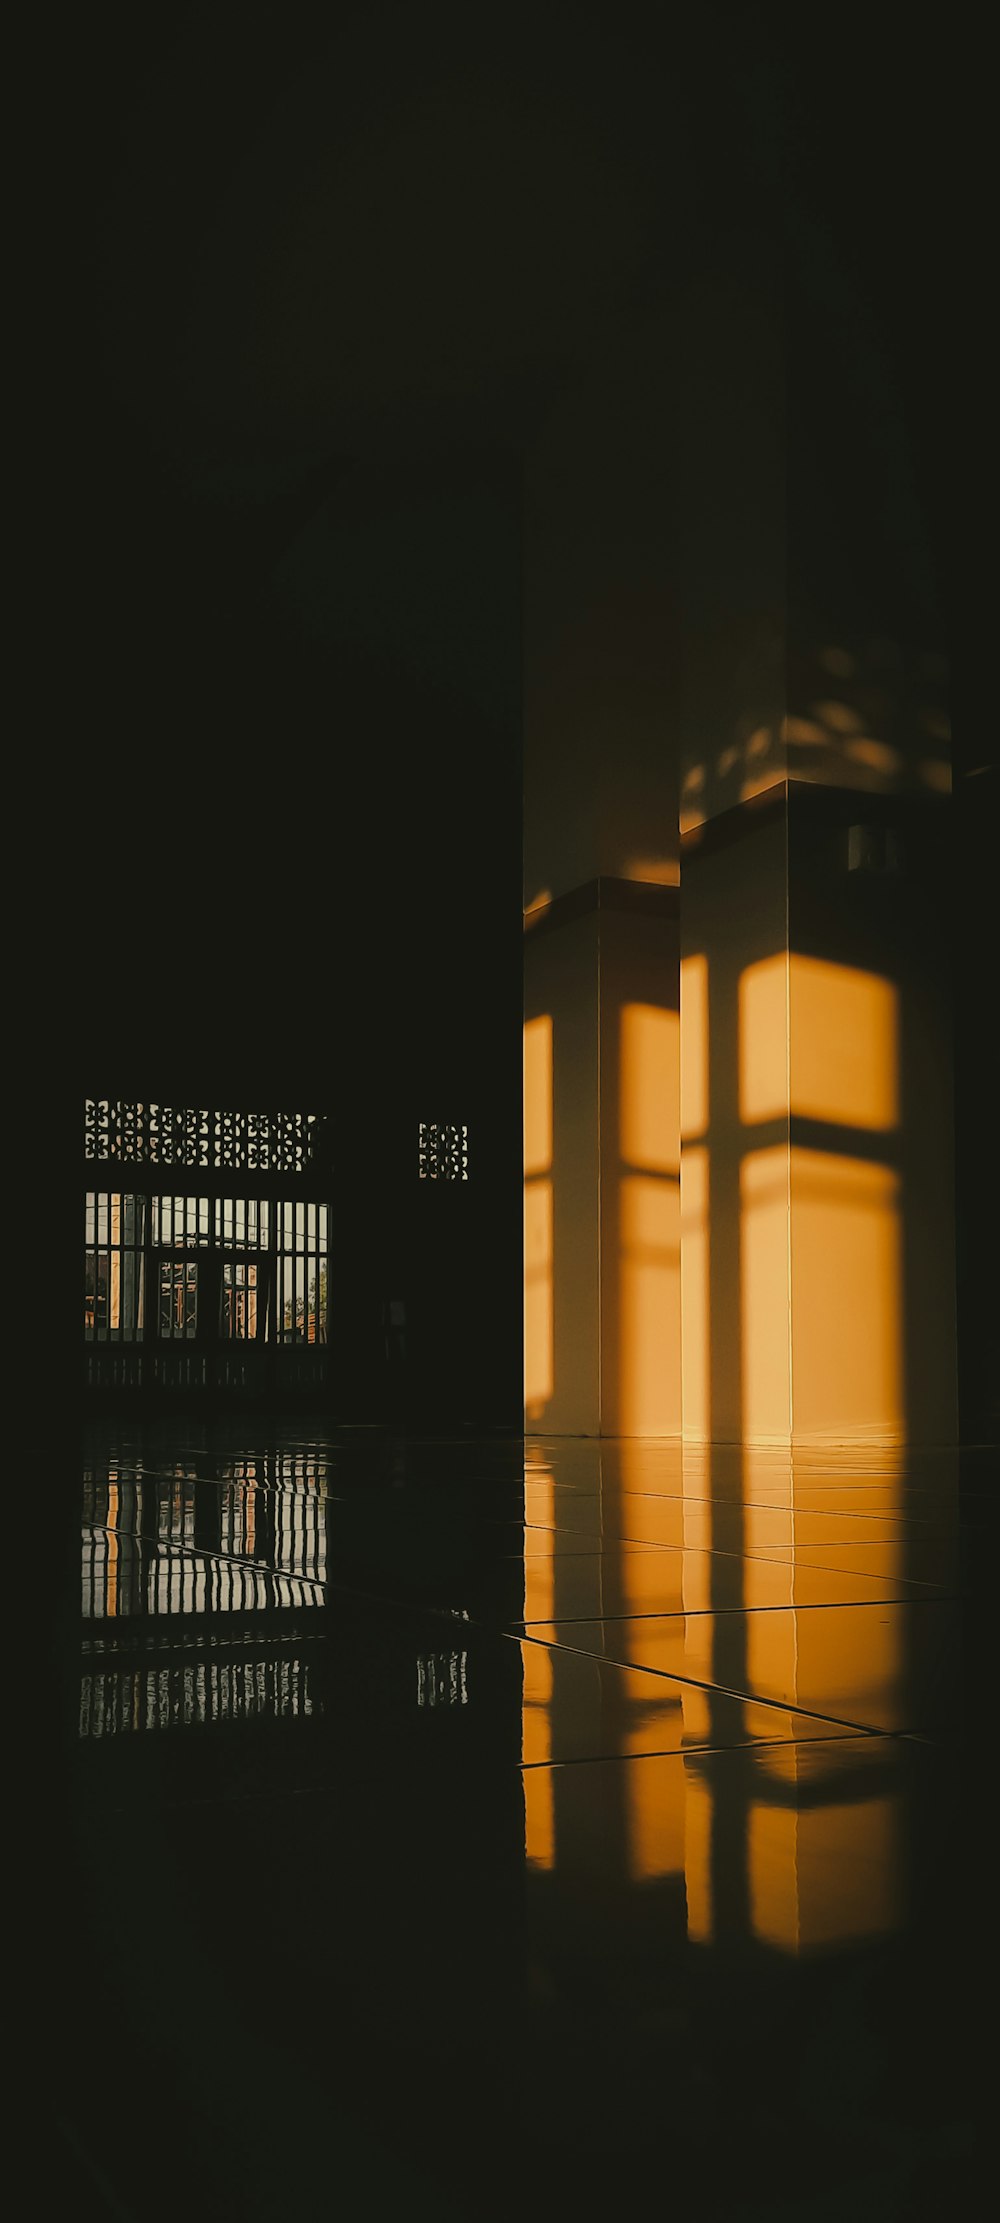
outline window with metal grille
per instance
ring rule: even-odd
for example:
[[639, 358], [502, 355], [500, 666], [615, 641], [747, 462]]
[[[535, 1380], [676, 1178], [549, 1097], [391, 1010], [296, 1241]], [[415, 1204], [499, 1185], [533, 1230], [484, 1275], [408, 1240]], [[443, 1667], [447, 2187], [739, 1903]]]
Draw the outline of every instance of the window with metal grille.
[[147, 1200], [140, 1196], [87, 1192], [85, 1215], [85, 1335], [87, 1340], [126, 1341], [141, 1339], [144, 1327], [145, 1295], [144, 1251], [146, 1228]]
[[278, 1344], [325, 1345], [328, 1338], [328, 1205], [316, 1202], [225, 1197], [159, 1196], [150, 1198], [118, 1192], [87, 1191], [85, 1202], [85, 1339], [92, 1342], [139, 1341], [154, 1333], [162, 1343], [199, 1339], [199, 1306], [218, 1306], [217, 1319], [201, 1318], [200, 1327], [225, 1341], [261, 1340]]

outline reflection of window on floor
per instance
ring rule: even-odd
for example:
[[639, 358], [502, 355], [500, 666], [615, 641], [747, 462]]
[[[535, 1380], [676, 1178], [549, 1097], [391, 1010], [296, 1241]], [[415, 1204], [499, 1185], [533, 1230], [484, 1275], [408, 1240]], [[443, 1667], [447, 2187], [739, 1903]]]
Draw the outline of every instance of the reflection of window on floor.
[[309, 1716], [323, 1712], [323, 1699], [312, 1694], [313, 1663], [308, 1657], [271, 1653], [261, 1658], [229, 1661], [216, 1657], [163, 1667], [145, 1664], [137, 1669], [98, 1664], [81, 1677], [79, 1733], [82, 1740], [132, 1733], [251, 1720], [262, 1717]]
[[417, 1704], [419, 1708], [463, 1705], [468, 1702], [467, 1667], [467, 1654], [463, 1652], [444, 1652], [420, 1655], [417, 1661]]

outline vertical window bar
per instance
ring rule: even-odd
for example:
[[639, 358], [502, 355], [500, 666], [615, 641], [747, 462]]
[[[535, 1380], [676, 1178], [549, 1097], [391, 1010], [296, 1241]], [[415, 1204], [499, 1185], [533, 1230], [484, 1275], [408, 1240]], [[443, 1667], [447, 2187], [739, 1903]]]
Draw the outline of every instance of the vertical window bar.
[[290, 1342], [295, 1344], [297, 1323], [294, 1205], [290, 1204], [286, 1206], [286, 1285], [289, 1293], [287, 1335]]
[[107, 1320], [109, 1313], [107, 1306], [107, 1284], [109, 1280], [109, 1244], [106, 1239], [109, 1228], [109, 1197], [106, 1189], [102, 1189], [98, 1211], [98, 1288], [100, 1292], [100, 1304], [98, 1308], [98, 1337], [101, 1343], [108, 1343]]
[[332, 1204], [328, 1202], [323, 1206], [324, 1220], [324, 1259], [325, 1271], [324, 1332], [327, 1343], [332, 1342], [332, 1323], [331, 1314], [332, 1292], [332, 1280], [335, 1263], [332, 1256], [334, 1235], [334, 1228]]
[[306, 1338], [309, 1343], [315, 1343], [315, 1262], [314, 1258], [315, 1238], [315, 1206], [308, 1202], [305, 1210], [307, 1242], [306, 1283]]
[[110, 1267], [109, 1231], [110, 1223], [110, 1198], [108, 1192], [103, 1192], [101, 1199], [102, 1210], [99, 1214], [99, 1230], [103, 1236], [100, 1252], [101, 1304], [99, 1317], [101, 1322], [100, 1339], [106, 1343], [109, 1339], [109, 1289]]

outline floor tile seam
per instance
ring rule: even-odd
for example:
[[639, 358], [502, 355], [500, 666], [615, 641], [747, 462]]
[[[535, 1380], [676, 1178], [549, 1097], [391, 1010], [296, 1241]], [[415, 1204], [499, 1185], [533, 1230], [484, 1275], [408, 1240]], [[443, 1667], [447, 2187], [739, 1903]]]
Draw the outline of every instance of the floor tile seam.
[[768, 1707], [786, 1714], [793, 1713], [805, 1719], [831, 1723], [854, 1734], [886, 1734], [884, 1730], [824, 1712], [797, 1702], [769, 1697], [716, 1682], [679, 1674], [674, 1670], [654, 1667], [634, 1661], [610, 1659], [607, 1655], [588, 1651], [578, 1646], [547, 1644], [542, 1639], [526, 1637], [523, 1641], [530, 1641], [549, 1651], [565, 1651], [579, 1657], [626, 1672], [656, 1676], [663, 1680], [702, 1690], [709, 1694], [729, 1697], [740, 1703]]
[[[776, 1558], [769, 1551], [748, 1552], [745, 1556], [750, 1563], [792, 1567], [803, 1572], [842, 1574], [852, 1577], [901, 1585], [909, 1592], [931, 1592], [938, 1596], [951, 1597], [956, 1595], [949, 1585], [914, 1576], [880, 1576], [872, 1574], [865, 1568], [836, 1564], [825, 1561], [815, 1563], [807, 1559]], [[821, 1547], [805, 1546], [806, 1551]]]
[[[708, 1491], [684, 1485], [674, 1487], [642, 1486], [637, 1480], [622, 1485], [615, 1477], [583, 1481], [563, 1480], [558, 1476], [526, 1471], [522, 1487], [560, 1494], [597, 1495], [610, 1488], [622, 1496], [651, 1499], [657, 1502], [701, 1504], [738, 1502], [789, 1509], [799, 1489], [821, 1497], [833, 1491], [891, 1493], [898, 1503], [932, 1498], [940, 1502], [945, 1478], [924, 1482], [908, 1481], [900, 1477], [871, 1475], [854, 1481], [845, 1475], [802, 1474], [791, 1478], [791, 1499], [787, 1472], [782, 1482], [770, 1483], [757, 1476], [750, 1496], [741, 1487], [747, 1478], [732, 1476], [731, 1486]], [[952, 1476], [947, 1478], [948, 1489], [957, 1502], [959, 1491], [987, 1490], [987, 1482], [975, 1483]], [[756, 1495], [760, 1486], [779, 1493], [773, 1497]]]
[[615, 1624], [627, 1621], [674, 1621], [697, 1620], [713, 1616], [776, 1613], [795, 1613], [834, 1612], [850, 1610], [876, 1610], [885, 1606], [936, 1605], [945, 1603], [962, 1606], [961, 1597], [891, 1597], [817, 1601], [804, 1604], [793, 1600], [769, 1605], [712, 1605], [658, 1610], [546, 1615], [530, 1623], [520, 1620], [510, 1623], [511, 1628], [547, 1625], [560, 1626], [584, 1623]]
[[[573, 1527], [559, 1523], [547, 1524], [514, 1520], [491, 1522], [490, 1533], [511, 1529], [523, 1530], [527, 1538], [556, 1538], [562, 1549], [652, 1549], [676, 1553], [706, 1551], [722, 1557], [787, 1557], [810, 1551], [827, 1553], [842, 1549], [940, 1557], [948, 1553], [960, 1554], [965, 1539], [955, 1530], [919, 1534], [902, 1530], [877, 1536], [854, 1533], [847, 1537], [828, 1535], [752, 1538], [738, 1543], [688, 1534], [681, 1538], [667, 1539], [631, 1529]], [[968, 1531], [969, 1540], [982, 1531]]]
[[[114, 1478], [113, 1487], [123, 1480], [139, 1487], [145, 1480], [162, 1485], [191, 1484], [198, 1488], [210, 1487], [221, 1491], [234, 1487], [253, 1490], [255, 1495], [270, 1499], [286, 1498], [297, 1501], [348, 1504], [372, 1500], [374, 1491], [358, 1492], [299, 1486], [292, 1482], [268, 1482], [248, 1477], [225, 1477], [144, 1473]], [[738, 1508], [743, 1512], [762, 1512], [794, 1517], [795, 1511], [808, 1518], [828, 1519], [845, 1518], [845, 1509], [827, 1509], [823, 1506], [791, 1507], [786, 1503], [751, 1499], [734, 1500], [732, 1496], [708, 1499], [652, 1492], [632, 1492], [651, 1503], [684, 1506]], [[852, 1515], [863, 1520], [890, 1522], [899, 1526], [912, 1521], [922, 1529], [936, 1525], [930, 1515], [925, 1518], [918, 1512], [875, 1510], [867, 1512], [859, 1507]], [[482, 1516], [491, 1524], [501, 1522], [507, 1516], [489, 1513]], [[559, 1526], [551, 1523], [530, 1523], [539, 1527]], [[475, 1504], [470, 1484], [469, 1503]], [[96, 1484], [98, 1488], [109, 1486], [107, 1481]]]
[[[732, 1556], [728, 1547], [686, 1537], [679, 1540], [667, 1540], [629, 1532], [624, 1528], [577, 1527], [557, 1521], [519, 1521], [514, 1517], [486, 1516], [489, 1528], [518, 1527], [533, 1535], [596, 1538], [603, 1544], [624, 1545], [673, 1551], [711, 1550]], [[957, 1542], [958, 1533], [954, 1528], [916, 1534], [899, 1526], [892, 1533], [880, 1536], [856, 1534], [847, 1539], [850, 1546], [891, 1549], [895, 1547], [929, 1549], [938, 1546], [946, 1547]], [[779, 1546], [789, 1551], [838, 1548], [843, 1539], [816, 1537], [808, 1539], [798, 1536]], [[757, 1556], [771, 1553], [778, 1547], [771, 1541], [744, 1546], [740, 1556], [750, 1552]]]
[[[524, 1489], [554, 1489], [558, 1492], [578, 1492], [578, 1496], [589, 1496], [603, 1487], [610, 1487], [631, 1498], [662, 1498], [672, 1504], [684, 1497], [692, 1506], [717, 1500], [724, 1494], [724, 1484], [718, 1489], [695, 1489], [682, 1480], [665, 1487], [662, 1483], [622, 1482], [618, 1476], [603, 1474], [591, 1481], [566, 1481], [557, 1474], [549, 1474], [527, 1467], [524, 1471]], [[791, 1477], [791, 1488], [815, 1489], [822, 1494], [829, 1489], [892, 1489], [899, 1496], [939, 1494], [945, 1480], [958, 1490], [958, 1481], [951, 1476], [921, 1483], [910, 1481], [899, 1474], [870, 1474], [864, 1479], [845, 1468], [843, 1474], [797, 1474]], [[780, 1481], [771, 1481], [765, 1476], [750, 1476], [754, 1486], [788, 1490], [790, 1475], [785, 1472]], [[732, 1475], [730, 1484], [734, 1487], [748, 1477]], [[790, 1499], [783, 1495], [777, 1502], [786, 1506]]]
[[[287, 1567], [208, 1550], [183, 1539], [149, 1539], [135, 1533], [95, 1526], [92, 1533], [121, 1538], [126, 1532], [134, 1541], [162, 1545], [171, 1556], [201, 1560], [209, 1566], [226, 1566], [264, 1577], [272, 1575], [282, 1580], [300, 1582], [313, 1589], [371, 1598], [379, 1603], [450, 1616], [451, 1608], [395, 1598], [390, 1593], [368, 1592], [328, 1574], [324, 1576], [309, 1575]], [[561, 1621], [694, 1618], [713, 1613], [811, 1612], [898, 1604], [941, 1603], [962, 1604], [961, 1594], [934, 1585], [914, 1582], [911, 1586], [916, 1595], [803, 1602], [793, 1600], [767, 1605], [681, 1607], [672, 1612], [628, 1612], [619, 1614], [558, 1616]], [[863, 1570], [806, 1568], [805, 1572], [855, 1575], [856, 1579], [875, 1581], [888, 1578], [867, 1577]], [[522, 1564], [522, 1554], [505, 1555], [503, 1564]], [[714, 1554], [715, 1558], [739, 1560], [739, 1554]], [[763, 1564], [786, 1566], [787, 1561], [766, 1559]], [[596, 1554], [580, 1554], [590, 1559]], [[908, 1578], [897, 1578], [901, 1585]]]
[[[809, 1563], [799, 1565], [784, 1560], [748, 1559], [740, 1560], [736, 1555], [712, 1554], [718, 1561], [747, 1568], [771, 1566], [799, 1576], [814, 1576], [856, 1585], [860, 1583], [866, 1585], [865, 1594], [855, 1599], [835, 1600], [839, 1604], [867, 1604], [942, 1602], [961, 1603], [963, 1592], [903, 1577], [893, 1578], [870, 1575], [864, 1570], [816, 1566]], [[529, 1555], [523, 1562], [526, 1567], [565, 1568], [582, 1560], [588, 1566], [592, 1563], [603, 1566], [600, 1554], [564, 1554], [558, 1555]], [[512, 1566], [522, 1563], [521, 1555], [509, 1554], [502, 1557], [498, 1564]], [[737, 1609], [750, 1611], [775, 1610], [780, 1608], [747, 1606]], [[871, 1596], [872, 1585], [878, 1586], [878, 1594]], [[692, 1608], [696, 1611], [717, 1610], [713, 1608]]]
[[650, 1759], [684, 1759], [734, 1753], [750, 1753], [760, 1750], [772, 1751], [799, 1748], [810, 1751], [827, 1743], [855, 1743], [859, 1745], [888, 1736], [888, 1732], [859, 1728], [848, 1730], [836, 1726], [827, 1737], [759, 1737], [728, 1744], [710, 1742], [673, 1746], [626, 1754], [613, 1752], [590, 1753], [538, 1761], [520, 1761], [519, 1766], [522, 1775], [541, 1770], [584, 1766], [619, 1765], [624, 1767]]
[[[712, 1557], [746, 1563], [790, 1567], [795, 1570], [835, 1574], [840, 1573], [867, 1580], [901, 1584], [919, 1591], [932, 1590], [950, 1594], [947, 1585], [934, 1583], [926, 1579], [908, 1576], [878, 1576], [861, 1567], [839, 1566], [824, 1560], [814, 1565], [811, 1561], [793, 1556], [778, 1555], [772, 1547], [751, 1549], [741, 1553], [718, 1551], [711, 1547], [686, 1547], [707, 1550]], [[808, 1551], [825, 1547], [806, 1545], [801, 1548]], [[839, 1550], [839, 1546], [830, 1547]]]
[[[674, 1545], [655, 1540], [621, 1537], [602, 1537], [599, 1544], [591, 1551], [523, 1554], [523, 1556], [543, 1561], [558, 1558], [589, 1558], [602, 1556], [606, 1547], [612, 1549], [624, 1546], [633, 1550], [648, 1550], [684, 1556], [698, 1551], [719, 1560], [787, 1566], [791, 1565], [820, 1572], [844, 1573], [875, 1581], [896, 1581], [918, 1589], [946, 1590], [948, 1586], [914, 1576], [887, 1577], [870, 1574], [866, 1568], [836, 1565], [826, 1561], [815, 1563], [797, 1556], [793, 1546], [791, 1558], [769, 1546], [737, 1552], [701, 1544]], [[567, 1536], [583, 1532], [535, 1529], [533, 1533]], [[826, 1548], [817, 1544], [808, 1544], [800, 1548], [806, 1552]], [[875, 1544], [873, 1548], [890, 1548], [893, 1540], [885, 1539], [883, 1545]]]
[[[615, 1766], [626, 1767], [649, 1760], [683, 1760], [795, 1749], [812, 1750], [830, 1743], [847, 1744], [904, 1740], [901, 1733], [860, 1729], [846, 1732], [838, 1728], [828, 1737], [763, 1737], [732, 1744], [708, 1743], [658, 1749], [640, 1753], [594, 1753], [537, 1761], [498, 1759], [475, 1771], [478, 1782], [482, 1774], [517, 1776], [564, 1769]], [[283, 1802], [293, 1799], [336, 1799], [339, 1789], [328, 1781], [301, 1785], [223, 1789], [216, 1793], [158, 1799], [157, 1808], [179, 1813], [192, 1808]], [[119, 1801], [107, 1806], [93, 1791], [85, 1799], [87, 1810], [98, 1808], [103, 1820], [131, 1820], [136, 1812], [135, 1805]]]

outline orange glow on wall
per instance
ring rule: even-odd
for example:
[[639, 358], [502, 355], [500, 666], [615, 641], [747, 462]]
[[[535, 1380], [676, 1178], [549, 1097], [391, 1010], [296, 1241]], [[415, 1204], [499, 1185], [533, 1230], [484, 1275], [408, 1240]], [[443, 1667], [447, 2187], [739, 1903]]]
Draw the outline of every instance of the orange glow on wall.
[[709, 1113], [708, 1032], [708, 966], [706, 957], [699, 953], [682, 960], [680, 967], [681, 1038], [680, 1061], [681, 1133], [683, 1138], [703, 1136], [707, 1128]]
[[524, 1172], [527, 1177], [550, 1171], [552, 1159], [552, 1018], [546, 1014], [529, 1021], [524, 1025]]
[[679, 1137], [678, 1122], [680, 1020], [676, 1012], [643, 1003], [626, 1003], [620, 1011], [618, 1054], [618, 1107], [619, 1167], [612, 1170], [618, 1177], [617, 1381], [606, 1385], [606, 1406], [615, 1432], [630, 1436], [677, 1433], [680, 1422], [676, 1392], [680, 1313]]
[[525, 1184], [524, 1211], [524, 1256], [525, 1408], [529, 1419], [541, 1418], [554, 1387], [552, 1257], [553, 1201], [551, 1180], [537, 1180]]
[[898, 1442], [903, 1432], [901, 1277], [898, 1177], [890, 1168], [858, 1158], [796, 1147], [791, 1151], [791, 1335], [794, 1429], [797, 1434], [837, 1441], [853, 1436]]
[[552, 1083], [552, 1018], [546, 1014], [525, 1023], [524, 1031], [524, 1353], [526, 1417], [540, 1419], [553, 1392], [554, 1366], [553, 1288]]
[[626, 1003], [620, 1013], [619, 1082], [620, 1147], [622, 1159], [630, 1166], [652, 1172], [679, 1173], [676, 1102], [679, 1082], [679, 1044], [680, 1022], [678, 1013], [647, 1004]]
[[709, 1154], [705, 1147], [684, 1149], [681, 1188], [681, 1267], [682, 1313], [681, 1340], [683, 1420], [684, 1434], [706, 1442], [711, 1434], [710, 1382], [709, 1251]]
[[788, 1440], [791, 1426], [791, 1372], [788, 1315], [789, 1263], [789, 1161], [787, 1145], [782, 1144], [744, 1157], [740, 1169], [741, 1253], [741, 1387], [744, 1436], [753, 1443]]
[[[787, 1438], [897, 1440], [903, 1428], [898, 1176], [868, 1156], [865, 1136], [890, 1134], [898, 1124], [898, 998], [895, 986], [878, 975], [783, 951], [747, 968], [739, 983], [739, 1101], [743, 1135], [740, 1174], [742, 1427], [746, 1441], [760, 1443]], [[831, 1148], [808, 1149], [795, 1142], [795, 1123], [806, 1119], [831, 1130]], [[752, 1128], [777, 1118], [791, 1140], [754, 1151]]]
[[898, 1051], [898, 997], [894, 985], [877, 975], [792, 953], [789, 962], [789, 1096], [792, 1115], [884, 1133], [896, 1127], [899, 1117]]
[[739, 1094], [740, 1116], [745, 1124], [788, 1115], [788, 960], [785, 951], [747, 967], [739, 982]]
[[672, 1375], [678, 1338], [679, 1290], [678, 1196], [676, 1186], [635, 1175], [625, 1175], [620, 1185], [620, 1256], [619, 1277], [620, 1345], [617, 1419], [621, 1433], [634, 1436], [677, 1432], [678, 1421]]

